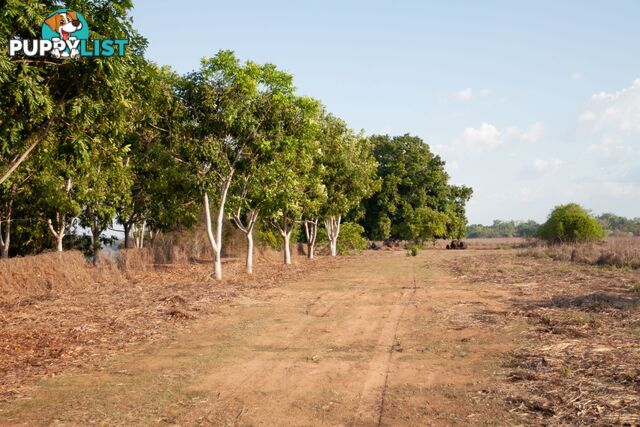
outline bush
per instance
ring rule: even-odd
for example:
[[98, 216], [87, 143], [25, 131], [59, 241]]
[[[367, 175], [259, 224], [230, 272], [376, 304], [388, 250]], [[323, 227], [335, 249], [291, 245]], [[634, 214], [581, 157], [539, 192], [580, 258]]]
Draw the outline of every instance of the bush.
[[605, 237], [605, 233], [598, 221], [579, 205], [572, 203], [573, 204], [561, 205], [556, 207], [549, 216], [548, 220], [539, 228], [538, 237], [549, 242], [557, 243], [566, 242], [590, 242], [600, 240]]
[[[341, 223], [337, 245], [338, 253], [344, 255], [353, 254], [358, 253], [368, 248], [368, 241], [363, 236], [364, 228], [358, 224], [349, 222]], [[317, 246], [324, 246], [328, 245], [328, 238], [325, 230], [319, 230], [317, 240]]]

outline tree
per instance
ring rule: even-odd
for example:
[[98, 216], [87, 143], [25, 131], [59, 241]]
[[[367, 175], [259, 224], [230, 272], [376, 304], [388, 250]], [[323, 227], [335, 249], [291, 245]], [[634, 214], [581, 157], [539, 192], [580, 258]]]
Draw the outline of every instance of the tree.
[[607, 231], [613, 233], [634, 233], [640, 226], [640, 220], [635, 218], [635, 220], [616, 215], [612, 213], [603, 213], [596, 218], [603, 228]]
[[319, 150], [319, 143], [316, 138], [317, 134], [318, 116], [320, 109], [317, 101], [307, 97], [296, 97], [293, 102], [284, 111], [283, 128], [279, 138], [280, 142], [280, 148], [274, 162], [271, 165], [272, 171], [277, 178], [268, 189], [269, 193], [269, 202], [265, 206], [265, 217], [281, 236], [283, 249], [284, 263], [291, 264], [290, 238], [296, 225], [302, 218], [304, 208], [306, 204], [308, 190], [318, 178], [314, 173], [314, 166]]
[[175, 91], [180, 82], [180, 77], [168, 67], [159, 67], [154, 64], [142, 60], [137, 64], [138, 70], [132, 84], [134, 91], [132, 125], [125, 137], [126, 144], [129, 148], [125, 161], [130, 170], [131, 177], [130, 196], [122, 199], [124, 204], [117, 209], [118, 222], [124, 227], [124, 248], [143, 247], [146, 230], [163, 230], [178, 224], [191, 225], [197, 218], [197, 204], [193, 202], [193, 179], [185, 163], [180, 160], [178, 148], [184, 135], [183, 123], [185, 111]]
[[[186, 108], [190, 137], [186, 148], [188, 161], [192, 165], [194, 174], [198, 176], [204, 204], [207, 233], [214, 258], [213, 268], [216, 279], [222, 279], [221, 260], [222, 230], [228, 193], [235, 175], [243, 160], [261, 152], [270, 141], [262, 137], [262, 129], [272, 117], [272, 104], [281, 97], [289, 97], [294, 90], [291, 75], [277, 71], [272, 64], [259, 65], [250, 61], [242, 64], [231, 51], [220, 51], [215, 57], [202, 59], [200, 70], [187, 76], [180, 92]], [[212, 224], [209, 197], [210, 193], [216, 195], [216, 217], [215, 236]]]
[[315, 255], [315, 248], [318, 236], [318, 228], [319, 218], [327, 201], [327, 195], [326, 188], [323, 183], [324, 169], [322, 162], [322, 150], [317, 150], [312, 154], [314, 158], [312, 161], [312, 168], [307, 177], [303, 191], [304, 195], [301, 203], [302, 212], [301, 216], [304, 229], [307, 246], [307, 257], [312, 260]]
[[[92, 197], [100, 193], [102, 202], [114, 200], [114, 196], [122, 187], [107, 189], [98, 183], [96, 171], [85, 167], [77, 168], [79, 172], [91, 171], [93, 175], [75, 182], [72, 176], [66, 176], [61, 164], [55, 165], [62, 144], [73, 146], [85, 146], [88, 157], [100, 171], [112, 177], [124, 148], [122, 136], [127, 125], [130, 110], [132, 65], [146, 47], [146, 41], [133, 30], [127, 13], [132, 6], [131, 0], [116, 0], [109, 2], [98, 0], [79, 0], [70, 5], [82, 12], [91, 24], [91, 32], [97, 38], [130, 39], [129, 49], [125, 57], [96, 58], [75, 60], [31, 58], [25, 57], [9, 58], [5, 50], [0, 53], [0, 127], [0, 164], [3, 168], [0, 183], [6, 182], [16, 174], [36, 152], [40, 154], [34, 167], [47, 172], [51, 181], [45, 187], [50, 194], [43, 194], [46, 203], [41, 206], [52, 234], [56, 237], [58, 250], [62, 245], [68, 214], [75, 214], [77, 200], [70, 197], [72, 191], [82, 194], [86, 221], [88, 213], [102, 211], [98, 198]], [[3, 7], [0, 30], [5, 39], [16, 38], [38, 38], [43, 18], [50, 12], [61, 7], [57, 1], [29, 1], [13, 0]], [[98, 215], [106, 222], [106, 211]], [[88, 185], [86, 194], [82, 184]], [[95, 224], [95, 219], [84, 224]], [[57, 194], [62, 200], [55, 201]], [[97, 237], [94, 246], [98, 247]]]
[[[10, 58], [4, 48], [0, 53], [0, 103], [3, 107], [0, 112], [0, 184], [4, 183], [29, 157], [39, 145], [44, 143], [55, 144], [55, 140], [48, 137], [53, 123], [63, 120], [69, 106], [75, 109], [90, 105], [83, 101], [97, 92], [89, 89], [99, 82], [109, 82], [116, 89], [124, 61], [118, 58], [93, 58], [89, 61], [85, 60], [69, 61], [52, 58], [48, 59], [22, 57]], [[73, 6], [83, 13], [91, 23], [92, 33], [98, 38], [119, 38], [130, 39], [130, 48], [140, 54], [147, 42], [133, 30], [127, 15], [132, 5], [131, 0], [116, 0], [109, 2], [98, 0], [73, 1]], [[43, 18], [52, 11], [61, 7], [58, 1], [34, 1], [12, 0], [3, 6], [0, 18], [0, 33], [4, 41], [13, 38], [33, 39], [39, 37]]]
[[429, 146], [419, 138], [407, 134], [399, 137], [379, 136], [371, 137], [374, 147], [374, 154], [378, 164], [378, 175], [382, 180], [381, 188], [364, 202], [366, 214], [362, 222], [368, 235], [374, 239], [385, 239], [391, 237], [410, 240], [419, 240], [441, 238], [459, 238], [464, 236], [466, 228], [465, 206], [472, 194], [471, 188], [464, 186], [456, 186], [449, 184], [449, 177], [444, 168], [445, 163], [440, 157], [431, 153]]
[[34, 191], [38, 196], [37, 205], [51, 233], [56, 241], [56, 250], [60, 253], [63, 249], [63, 242], [70, 221], [79, 215], [82, 207], [80, 203], [83, 197], [83, 173], [90, 166], [88, 148], [84, 142], [68, 140], [61, 132], [59, 143], [44, 155], [39, 156], [40, 171], [34, 178]]
[[377, 164], [373, 156], [370, 141], [361, 134], [356, 134], [346, 126], [343, 121], [327, 113], [323, 118], [320, 139], [321, 143], [323, 170], [322, 180], [326, 191], [326, 200], [321, 210], [325, 227], [330, 244], [330, 252], [332, 257], [337, 255], [337, 242], [339, 235], [342, 216], [358, 206], [363, 199], [371, 195], [375, 190], [378, 183], [375, 179]]
[[589, 212], [579, 205], [574, 203], [569, 204], [556, 206], [549, 216], [547, 220], [540, 228], [538, 234], [539, 238], [555, 243], [572, 242], [570, 243], [596, 241], [602, 239], [606, 234], [598, 222]]

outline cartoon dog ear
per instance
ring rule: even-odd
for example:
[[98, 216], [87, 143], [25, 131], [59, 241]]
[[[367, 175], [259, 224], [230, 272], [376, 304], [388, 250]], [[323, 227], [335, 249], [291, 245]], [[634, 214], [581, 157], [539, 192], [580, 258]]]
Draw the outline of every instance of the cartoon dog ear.
[[60, 27], [61, 21], [61, 15], [59, 14], [55, 14], [45, 20], [45, 23], [55, 32], [57, 32], [59, 27]]
[[68, 18], [69, 18], [73, 21], [74, 21], [78, 20], [77, 15], [75, 11], [67, 10], [66, 13]]

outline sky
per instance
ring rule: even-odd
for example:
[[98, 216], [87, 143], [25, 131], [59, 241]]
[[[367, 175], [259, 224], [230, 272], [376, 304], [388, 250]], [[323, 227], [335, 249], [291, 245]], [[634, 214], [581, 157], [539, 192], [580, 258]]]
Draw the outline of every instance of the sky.
[[576, 201], [597, 214], [608, 212], [640, 218], [640, 1], [472, 1], [392, 1], [360, 0], [219, 2], [200, 0], [165, 1], [134, 0], [133, 24], [149, 40], [147, 58], [185, 73], [198, 68], [201, 57], [213, 56], [219, 49], [232, 49], [241, 59], [272, 63], [293, 74], [299, 93], [320, 99], [332, 113], [344, 119], [352, 128], [371, 134], [418, 135], [446, 161], [452, 183], [470, 185], [475, 192], [467, 207], [468, 222], [490, 224], [496, 219], [544, 221], [553, 206]]

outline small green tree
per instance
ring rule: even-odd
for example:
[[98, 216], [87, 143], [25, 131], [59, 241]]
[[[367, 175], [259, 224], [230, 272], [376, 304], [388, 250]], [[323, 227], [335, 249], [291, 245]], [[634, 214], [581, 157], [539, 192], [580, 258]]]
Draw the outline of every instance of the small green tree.
[[[337, 250], [340, 254], [345, 255], [357, 254], [368, 248], [368, 242], [364, 235], [364, 229], [360, 224], [349, 222], [345, 222], [341, 224], [340, 231], [340, 239], [337, 240]], [[318, 243], [323, 246], [325, 245], [330, 248], [330, 242], [327, 233], [321, 233], [318, 238]]]
[[581, 242], [596, 241], [604, 238], [605, 233], [598, 221], [585, 209], [579, 205], [574, 203], [556, 206], [549, 216], [547, 221], [541, 226], [537, 236], [547, 241], [556, 243], [569, 242]]
[[360, 206], [363, 199], [372, 195], [379, 187], [379, 183], [376, 179], [376, 170], [378, 165], [373, 156], [371, 141], [362, 134], [358, 134], [349, 129], [345, 122], [329, 114], [324, 114], [320, 139], [323, 156], [322, 161], [324, 168], [322, 176], [324, 186], [326, 190], [326, 200], [321, 210], [328, 239], [330, 243], [330, 256], [336, 256], [338, 252], [337, 244], [342, 217]]

